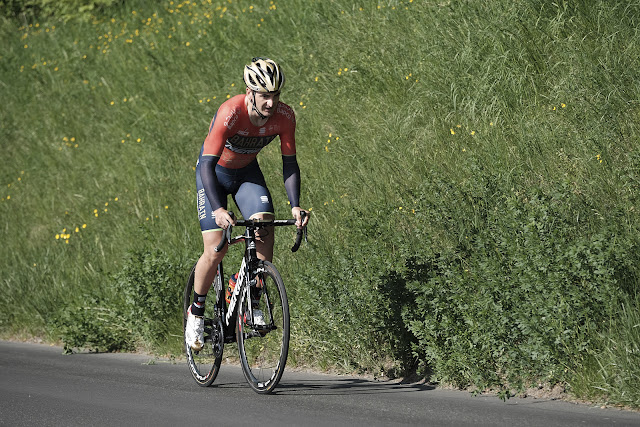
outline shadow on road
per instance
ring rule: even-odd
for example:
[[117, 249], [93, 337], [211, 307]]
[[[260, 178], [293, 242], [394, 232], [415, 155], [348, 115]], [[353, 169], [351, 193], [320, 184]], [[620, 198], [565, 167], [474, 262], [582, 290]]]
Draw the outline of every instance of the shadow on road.
[[355, 378], [347, 378], [343, 379], [326, 379], [316, 380], [312, 379], [296, 382], [282, 381], [273, 393], [284, 395], [303, 393], [309, 395], [333, 395], [374, 394], [389, 393], [400, 390], [405, 392], [434, 390], [435, 386], [417, 383], [407, 384], [391, 381], [373, 381]]

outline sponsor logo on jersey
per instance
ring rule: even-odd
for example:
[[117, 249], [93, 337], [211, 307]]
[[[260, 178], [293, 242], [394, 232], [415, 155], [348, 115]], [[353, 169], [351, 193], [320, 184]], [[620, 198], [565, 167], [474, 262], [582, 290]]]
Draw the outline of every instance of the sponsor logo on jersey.
[[292, 109], [288, 105], [281, 103], [279, 103], [277, 109], [277, 113], [282, 115], [288, 119], [290, 121], [294, 123], [296, 122], [295, 117], [295, 115]]
[[272, 135], [253, 137], [248, 137], [237, 134], [229, 138], [224, 146], [235, 153], [246, 154], [252, 154], [258, 152], [272, 141], [277, 135]]
[[234, 109], [230, 111], [229, 115], [225, 118], [224, 123], [224, 127], [225, 125], [228, 129], [232, 129], [236, 122], [238, 118], [238, 113], [237, 109]]

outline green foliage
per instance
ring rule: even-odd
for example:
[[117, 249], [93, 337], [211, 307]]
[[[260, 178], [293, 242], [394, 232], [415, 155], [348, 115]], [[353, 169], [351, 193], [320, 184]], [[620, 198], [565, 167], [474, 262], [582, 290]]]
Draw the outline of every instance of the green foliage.
[[17, 16], [24, 11], [25, 7], [23, 0], [0, 0], [0, 10], [3, 16], [8, 18]]
[[189, 266], [185, 263], [177, 262], [165, 253], [157, 250], [137, 250], [127, 256], [123, 267], [106, 286], [114, 286], [100, 296], [84, 295], [77, 303], [66, 309], [59, 310], [54, 317], [54, 326], [64, 343], [66, 350], [70, 352], [75, 348], [87, 348], [105, 351], [131, 350], [137, 345], [145, 346], [157, 351], [175, 351], [181, 348], [182, 326], [182, 307], [179, 303], [182, 296], [185, 274]]
[[40, 18], [54, 17], [67, 21], [74, 19], [87, 20], [95, 13], [107, 8], [123, 3], [123, 0], [17, 0], [0, 0], [0, 9], [5, 17], [12, 18], [16, 18], [22, 15], [34, 16]]
[[578, 366], [585, 366], [589, 369], [578, 369], [573, 371], [569, 383], [577, 394], [593, 400], [636, 408], [640, 407], [640, 393], [637, 386], [640, 376], [640, 314], [638, 297], [627, 297], [622, 298], [621, 309], [605, 328], [594, 337], [598, 344], [589, 348], [586, 353], [573, 356], [581, 362]]
[[125, 351], [134, 349], [135, 342], [132, 332], [128, 327], [130, 322], [120, 312], [120, 307], [112, 301], [106, 301], [100, 297], [93, 297], [86, 295], [80, 302], [60, 310], [57, 316], [53, 320], [53, 325], [64, 344], [65, 352], [70, 353], [76, 348], [86, 348], [102, 352]]
[[[104, 2], [38, 2], [43, 13], [0, 22], [0, 72], [3, 90], [0, 135], [3, 144], [0, 203], [0, 331], [2, 335], [47, 333], [73, 347], [87, 346], [115, 351], [141, 345], [180, 353], [180, 289], [202, 244], [194, 207], [194, 162], [219, 103], [243, 91], [241, 66], [255, 55], [271, 56], [284, 66], [288, 84], [281, 98], [296, 111], [298, 157], [303, 177], [302, 204], [313, 211], [308, 244], [293, 256], [290, 231], [278, 232], [275, 262], [287, 285], [293, 315], [290, 360], [301, 365], [398, 376], [417, 370], [431, 379], [498, 390], [502, 398], [533, 381], [566, 382], [588, 394], [574, 378], [591, 378], [612, 396], [632, 395], [634, 381], [619, 382], [615, 393], [608, 378], [635, 375], [619, 361], [623, 354], [605, 351], [638, 341], [632, 319], [638, 305], [621, 303], [637, 294], [640, 177], [638, 81], [639, 5], [623, 1], [549, 2], [534, 0], [451, 1], [443, 2], [304, 0], [252, 4], [247, 1], [180, 2], [132, 0], [112, 8]], [[280, 217], [288, 216], [277, 140], [260, 153], [259, 160]], [[240, 255], [234, 248], [226, 259], [228, 271], [237, 265]], [[82, 14], [91, 18], [70, 24], [61, 19]], [[14, 13], [28, 3], [4, 2]]]
[[152, 251], [138, 251], [131, 253], [125, 262], [122, 270], [116, 274], [114, 283], [116, 294], [123, 299], [123, 313], [129, 324], [141, 341], [157, 348], [166, 345], [167, 341], [177, 341], [174, 337], [182, 337], [182, 307], [180, 303], [184, 287], [185, 278], [190, 266], [186, 262], [181, 262], [157, 249]]
[[575, 218], [588, 216], [591, 208], [582, 198], [563, 186], [547, 194], [535, 188], [516, 194], [502, 194], [484, 186], [480, 174], [476, 174], [477, 180], [468, 188], [448, 188], [450, 198], [461, 202], [455, 208], [466, 213], [452, 214], [450, 200], [429, 206], [428, 225], [447, 227], [454, 216], [462, 232], [456, 245], [443, 252], [421, 254], [408, 259], [401, 278], [399, 293], [405, 294], [402, 315], [406, 327], [419, 341], [413, 346], [416, 356], [433, 369], [437, 379], [465, 387], [473, 384], [482, 388], [494, 386], [526, 387], [531, 380], [542, 379], [553, 383], [562, 380], [564, 367], [571, 363], [572, 356], [592, 347], [592, 333], [615, 315], [621, 289], [635, 283], [638, 243], [634, 236], [619, 236], [615, 224], [602, 224], [600, 230], [592, 231]]

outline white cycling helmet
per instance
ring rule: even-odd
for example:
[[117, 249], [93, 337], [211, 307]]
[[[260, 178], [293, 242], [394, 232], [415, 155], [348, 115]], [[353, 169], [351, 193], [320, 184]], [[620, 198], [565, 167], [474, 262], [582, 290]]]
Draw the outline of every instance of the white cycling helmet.
[[280, 66], [273, 60], [266, 58], [257, 57], [252, 59], [251, 64], [246, 65], [244, 69], [244, 82], [252, 91], [265, 93], [266, 92], [276, 92], [280, 91], [284, 84], [285, 78]]

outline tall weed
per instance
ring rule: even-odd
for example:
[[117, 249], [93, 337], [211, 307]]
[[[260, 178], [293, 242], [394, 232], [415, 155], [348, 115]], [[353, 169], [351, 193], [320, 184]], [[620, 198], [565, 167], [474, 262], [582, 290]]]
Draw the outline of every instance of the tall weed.
[[621, 302], [621, 309], [604, 327], [600, 329], [594, 340], [594, 345], [589, 347], [585, 354], [575, 355], [579, 362], [573, 364], [572, 376], [568, 382], [576, 394], [601, 402], [637, 408], [640, 407], [640, 394], [637, 387], [640, 376], [640, 314], [637, 297], [625, 296]]

